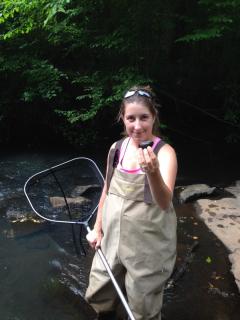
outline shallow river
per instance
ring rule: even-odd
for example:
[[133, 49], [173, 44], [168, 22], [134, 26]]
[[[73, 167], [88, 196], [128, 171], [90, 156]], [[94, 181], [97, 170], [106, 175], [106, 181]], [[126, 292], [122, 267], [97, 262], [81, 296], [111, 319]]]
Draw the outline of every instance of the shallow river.
[[[93, 314], [91, 310], [84, 302], [82, 298], [86, 287], [89, 268], [92, 256], [87, 248], [87, 258], [76, 253], [73, 241], [71, 228], [47, 224], [38, 224], [31, 222], [15, 222], [8, 219], [9, 213], [18, 211], [26, 213], [31, 211], [23, 193], [23, 186], [27, 178], [36, 172], [72, 158], [68, 155], [23, 154], [21, 155], [8, 155], [0, 159], [1, 170], [0, 175], [0, 313], [0, 320], [77, 320], [93, 319]], [[189, 203], [181, 206], [176, 205], [178, 220], [178, 257], [177, 264], [178, 270], [183, 269], [175, 283], [166, 290], [163, 311], [165, 318], [169, 320], [209, 320], [239, 320], [240, 308], [240, 298], [231, 273], [226, 250], [223, 246], [196, 216], [193, 206]], [[197, 238], [198, 244], [185, 264], [184, 262], [189, 249], [194, 242]], [[78, 243], [77, 250], [81, 249]], [[78, 234], [79, 230], [74, 230]]]

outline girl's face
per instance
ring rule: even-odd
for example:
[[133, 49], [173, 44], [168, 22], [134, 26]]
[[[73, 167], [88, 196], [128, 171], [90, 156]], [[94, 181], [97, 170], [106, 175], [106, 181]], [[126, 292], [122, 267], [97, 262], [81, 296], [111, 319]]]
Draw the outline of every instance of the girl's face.
[[150, 112], [148, 107], [147, 107], [143, 104], [138, 102], [126, 103], [125, 101], [125, 112], [123, 118], [123, 120], [127, 134], [130, 137], [136, 142], [139, 143], [146, 140], [152, 140], [153, 138], [153, 134], [152, 132], [153, 126], [155, 119], [151, 112]]

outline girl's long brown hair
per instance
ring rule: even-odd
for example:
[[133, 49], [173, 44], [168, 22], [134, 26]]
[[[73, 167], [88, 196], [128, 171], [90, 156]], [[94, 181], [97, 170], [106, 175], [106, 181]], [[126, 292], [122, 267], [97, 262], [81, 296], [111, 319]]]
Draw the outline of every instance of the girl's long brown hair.
[[[159, 119], [158, 108], [160, 107], [159, 103], [157, 103], [155, 94], [151, 88], [150, 86], [133, 86], [126, 92], [131, 91], [136, 91], [136, 93], [131, 96], [127, 98], [123, 98], [122, 103], [121, 101], [119, 112], [117, 118], [118, 121], [124, 120], [123, 119], [125, 112], [125, 106], [127, 103], [131, 103], [135, 102], [140, 103], [147, 107], [155, 119], [153, 126], [153, 131], [152, 133], [157, 136], [161, 135], [160, 134], [160, 124]], [[140, 90], [144, 91], [148, 93], [149, 93], [150, 97], [145, 96], [137, 93]]]

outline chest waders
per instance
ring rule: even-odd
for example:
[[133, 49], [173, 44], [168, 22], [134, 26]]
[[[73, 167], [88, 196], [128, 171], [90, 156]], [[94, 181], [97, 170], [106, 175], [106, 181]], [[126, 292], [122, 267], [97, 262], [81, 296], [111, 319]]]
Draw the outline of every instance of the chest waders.
[[[146, 203], [146, 174], [129, 174], [115, 169], [113, 172], [106, 199], [104, 203], [102, 214], [102, 227], [104, 235], [101, 244], [102, 250], [118, 283], [126, 292], [128, 302], [136, 320], [160, 320], [164, 285], [166, 281], [170, 276], [174, 266], [176, 255], [176, 216], [172, 204], [170, 206], [168, 210], [161, 210], [157, 204], [152, 200], [151, 203]], [[98, 313], [102, 313], [115, 310], [118, 304], [118, 298], [109, 278], [99, 257], [95, 255], [93, 261], [89, 281], [89, 286], [86, 293], [86, 299]]]

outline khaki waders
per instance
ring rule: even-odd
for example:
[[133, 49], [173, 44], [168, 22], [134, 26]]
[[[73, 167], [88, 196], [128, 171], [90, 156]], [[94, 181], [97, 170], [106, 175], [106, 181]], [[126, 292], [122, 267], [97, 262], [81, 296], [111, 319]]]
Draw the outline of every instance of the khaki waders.
[[[119, 285], [126, 293], [129, 306], [133, 313], [136, 320], [160, 320], [164, 285], [171, 274], [174, 266], [176, 255], [176, 217], [172, 204], [168, 210], [161, 210], [157, 204], [146, 204], [144, 201], [144, 186], [145, 174], [128, 174], [115, 169], [112, 177], [108, 194], [104, 203], [103, 209], [102, 226], [104, 236], [101, 243], [101, 248]], [[86, 299], [98, 313], [102, 313], [115, 310], [119, 302], [118, 296], [106, 270], [97, 253], [95, 254], [90, 274], [89, 285], [86, 294]]]

